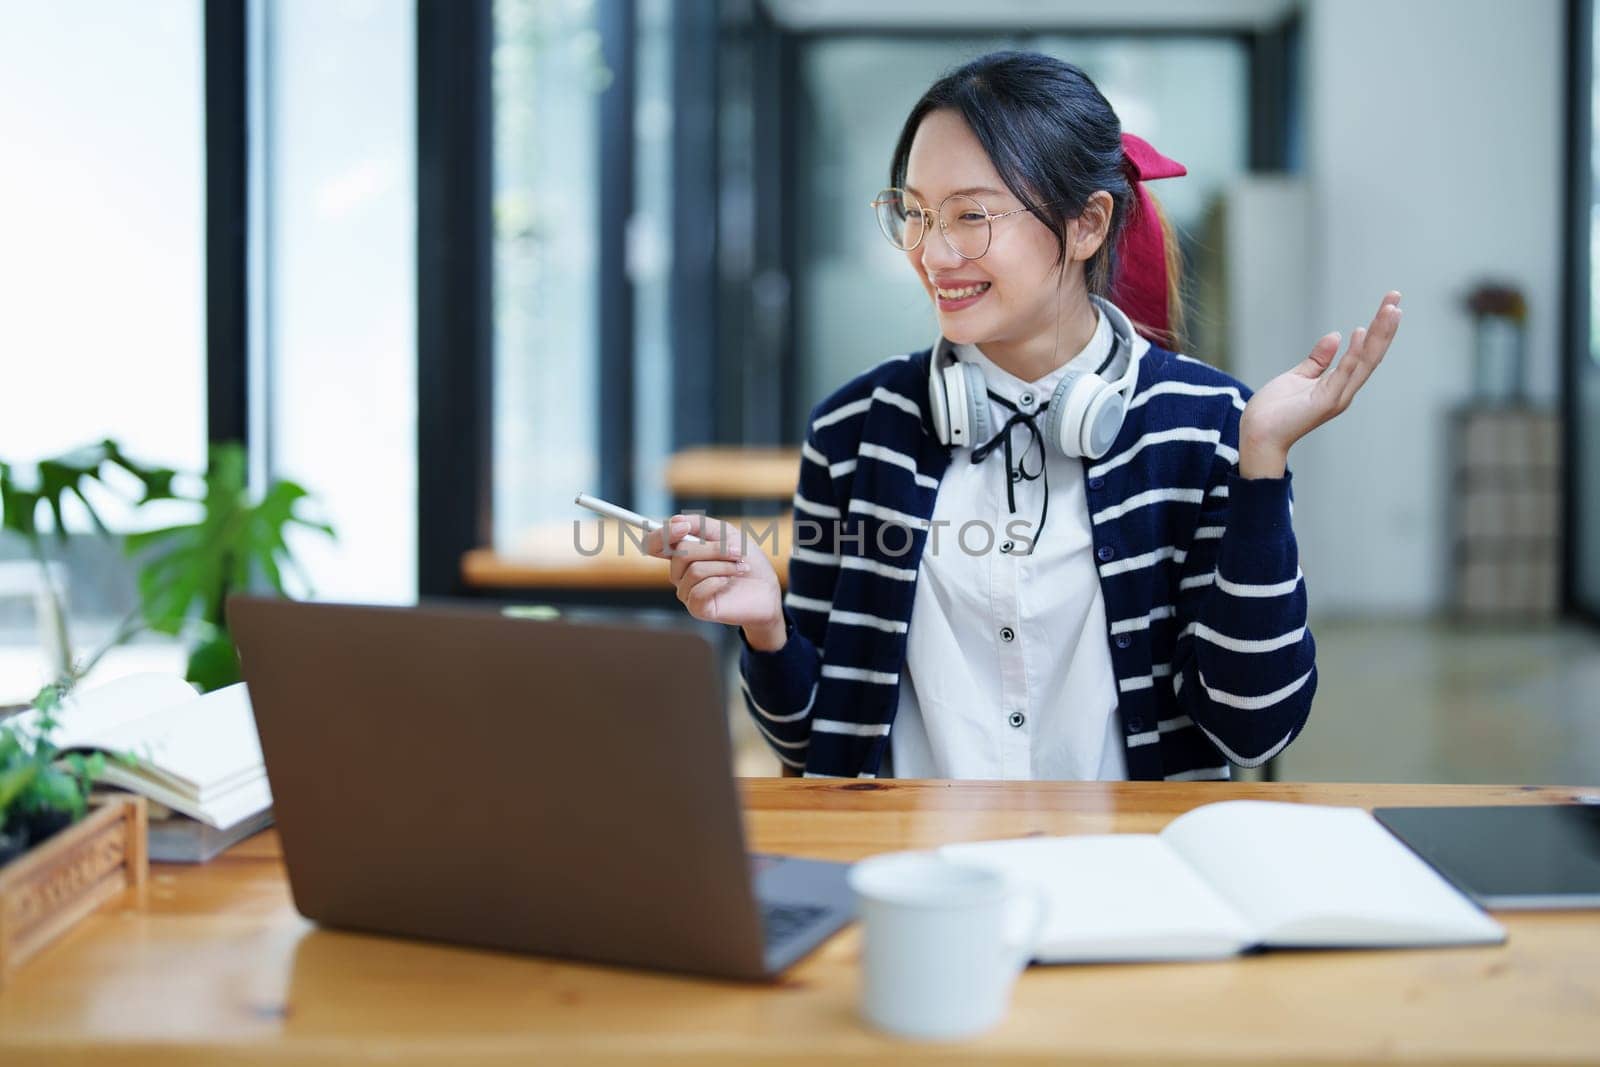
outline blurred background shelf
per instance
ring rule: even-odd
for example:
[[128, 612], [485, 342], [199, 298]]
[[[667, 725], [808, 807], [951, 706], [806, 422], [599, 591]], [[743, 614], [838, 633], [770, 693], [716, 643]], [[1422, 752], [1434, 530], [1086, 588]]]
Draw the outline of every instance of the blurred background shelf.
[[1477, 622], [1554, 621], [1561, 606], [1562, 527], [1561, 496], [1563, 489], [1559, 415], [1545, 406], [1466, 406], [1451, 413], [1449, 424], [1451, 471], [1449, 496], [1452, 506], [1452, 599], [1457, 617]]

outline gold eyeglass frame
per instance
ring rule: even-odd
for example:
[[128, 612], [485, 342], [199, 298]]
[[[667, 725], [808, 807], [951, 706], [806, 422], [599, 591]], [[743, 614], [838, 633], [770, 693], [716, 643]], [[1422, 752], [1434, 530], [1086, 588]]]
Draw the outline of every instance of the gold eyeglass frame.
[[[923, 206], [919, 198], [907, 190], [897, 187], [885, 187], [869, 205], [874, 209], [880, 230], [895, 249], [910, 253], [918, 248], [932, 228], [929, 224], [928, 215], [933, 214], [937, 220], [940, 232], [948, 247], [961, 258], [969, 261], [983, 258], [992, 244], [994, 221], [1032, 210], [1027, 206], [999, 213], [992, 213], [975, 197], [964, 193], [952, 194], [944, 199], [936, 209]], [[983, 250], [975, 255], [967, 255], [960, 250], [951, 239], [943, 215], [944, 207], [951, 201], [958, 198], [967, 200], [976, 205], [985, 216], [988, 226], [988, 234]], [[878, 209], [891, 202], [881, 198], [883, 193], [892, 192], [899, 194], [902, 203], [908, 200], [918, 205], [915, 212], [922, 216], [924, 227], [916, 241], [910, 246], [902, 246], [891, 237], [884, 225], [882, 216]], [[913, 212], [907, 210], [907, 218]]]

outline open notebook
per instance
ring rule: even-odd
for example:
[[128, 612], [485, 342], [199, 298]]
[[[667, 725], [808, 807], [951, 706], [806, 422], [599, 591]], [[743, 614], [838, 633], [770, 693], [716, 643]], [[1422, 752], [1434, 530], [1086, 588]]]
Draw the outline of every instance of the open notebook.
[[261, 815], [273, 804], [249, 700], [242, 682], [201, 696], [187, 683], [175, 675], [137, 673], [71, 696], [56, 716], [60, 724], [53, 741], [63, 750], [95, 750], [133, 755], [139, 765], [130, 767], [109, 758], [98, 781], [145, 795], [162, 805], [222, 831]]
[[1220, 958], [1256, 948], [1391, 947], [1502, 942], [1505, 931], [1360, 809], [1257, 801], [1228, 801], [1203, 806], [1173, 820], [1159, 835], [1128, 834], [1027, 838], [945, 846], [938, 851], [946, 858], [995, 870], [1046, 892], [1051, 912], [1036, 960], [1046, 963]]

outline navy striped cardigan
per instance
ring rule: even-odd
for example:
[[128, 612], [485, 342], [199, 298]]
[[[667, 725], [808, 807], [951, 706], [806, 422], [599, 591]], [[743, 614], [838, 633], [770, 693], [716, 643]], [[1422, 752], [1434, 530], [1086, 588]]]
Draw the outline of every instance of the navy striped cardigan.
[[[1254, 767], [1279, 751], [1304, 727], [1315, 688], [1314, 644], [1306, 623], [1307, 604], [1290, 517], [1290, 478], [1244, 480], [1237, 475], [1239, 416], [1250, 393], [1242, 384], [1204, 363], [1152, 346], [1145, 349], [1126, 423], [1104, 459], [1083, 465], [1130, 779], [1227, 779], [1230, 763]], [[812, 411], [795, 498], [796, 528], [785, 606], [788, 640], [778, 652], [741, 651], [742, 690], [757, 725], [783, 764], [812, 776], [875, 777], [884, 759], [897, 706], [919, 564], [939, 485], [952, 453], [932, 435], [927, 396], [929, 350], [886, 361], [837, 390]]]

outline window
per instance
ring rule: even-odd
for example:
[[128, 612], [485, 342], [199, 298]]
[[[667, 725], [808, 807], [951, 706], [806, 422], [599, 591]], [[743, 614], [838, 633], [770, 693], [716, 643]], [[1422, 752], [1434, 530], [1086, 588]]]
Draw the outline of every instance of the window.
[[673, 5], [669, 0], [641, 0], [638, 6], [638, 31], [636, 85], [634, 211], [627, 224], [627, 271], [634, 295], [634, 509], [646, 514], [663, 515], [673, 506], [662, 484], [662, 465], [672, 448], [673, 365], [671, 343], [670, 273], [672, 268], [672, 141], [674, 125], [674, 101], [672, 93]]
[[116, 438], [137, 459], [194, 471], [205, 466], [204, 193], [201, 7], [199, 1], [133, 5], [95, 0], [64, 0], [58, 3], [6, 3], [0, 37], [0, 129], [5, 130], [7, 164], [0, 168], [0, 293], [6, 310], [0, 317], [0, 459], [29, 462], [107, 437]]
[[1579, 25], [1572, 41], [1574, 99], [1570, 101], [1574, 147], [1571, 197], [1574, 222], [1570, 264], [1575, 273], [1569, 292], [1572, 297], [1570, 343], [1568, 353], [1566, 418], [1569, 508], [1567, 560], [1571, 561], [1567, 578], [1571, 603], [1592, 619], [1600, 619], [1600, 272], [1595, 269], [1600, 257], [1600, 78], [1596, 77], [1594, 57], [1600, 47], [1600, 23], [1595, 20], [1593, 2], [1586, 0], [1573, 8]]
[[260, 250], [261, 269], [251, 296], [262, 321], [254, 380], [265, 403], [265, 431], [255, 443], [271, 476], [297, 480], [312, 493], [339, 538], [294, 530], [291, 545], [319, 598], [393, 602], [412, 600], [416, 589], [416, 341], [414, 10], [411, 3], [372, 4], [358, 0], [276, 0], [258, 5], [252, 29], [260, 69], [251, 154], [261, 162], [254, 198], [262, 205], [250, 244]]
[[598, 98], [609, 82], [593, 3], [542, 3], [535, 0], [496, 0], [494, 7], [493, 100], [494, 158], [494, 504], [496, 545], [511, 546], [533, 523], [571, 514], [573, 494], [597, 483], [599, 446], [598, 257]]
[[[22, 466], [109, 437], [142, 462], [198, 472], [205, 464], [206, 410], [202, 12], [199, 0], [130, 4], [107, 0], [5, 1], [0, 12], [0, 130], [4, 130], [6, 162], [0, 175], [0, 459]], [[0, 704], [29, 699], [50, 674], [50, 627], [41, 625], [31, 594], [38, 575], [21, 540], [0, 535], [0, 605]], [[80, 657], [100, 645], [135, 602], [132, 569], [113, 545], [91, 536], [74, 538], [64, 554], [71, 638]], [[118, 651], [100, 673], [181, 667], [181, 649], [162, 643]], [[100, 498], [96, 508], [113, 529], [163, 525], [189, 516], [184, 507], [146, 507], [133, 518], [115, 500]], [[87, 515], [69, 510], [64, 522], [74, 533], [90, 529]]]

